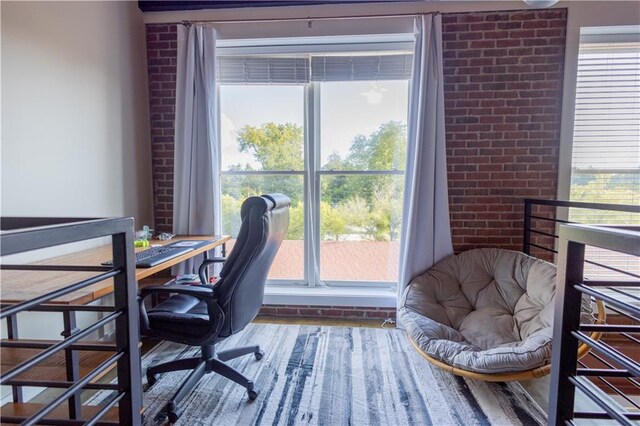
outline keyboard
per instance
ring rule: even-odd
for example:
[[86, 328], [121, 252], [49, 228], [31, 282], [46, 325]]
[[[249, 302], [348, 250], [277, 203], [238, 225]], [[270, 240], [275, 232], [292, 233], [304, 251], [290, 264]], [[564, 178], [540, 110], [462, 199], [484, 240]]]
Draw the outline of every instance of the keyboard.
[[[146, 250], [135, 253], [136, 268], [149, 268], [176, 257], [191, 251], [195, 249], [192, 247], [182, 247], [163, 246], [159, 247], [153, 247]], [[102, 262], [102, 266], [114, 266], [112, 261]]]

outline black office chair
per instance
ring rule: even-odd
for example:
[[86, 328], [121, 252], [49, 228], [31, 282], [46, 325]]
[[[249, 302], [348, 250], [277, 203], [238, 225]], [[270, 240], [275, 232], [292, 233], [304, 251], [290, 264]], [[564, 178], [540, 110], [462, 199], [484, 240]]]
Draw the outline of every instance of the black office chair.
[[[269, 270], [288, 228], [290, 199], [282, 194], [271, 194], [246, 199], [241, 208], [242, 224], [236, 241], [228, 259], [216, 258], [205, 260], [198, 270], [203, 285], [193, 286], [174, 284], [144, 288], [140, 294], [141, 332], [148, 337], [202, 347], [200, 357], [175, 360], [148, 368], [146, 375], [150, 387], [157, 381], [161, 373], [182, 370], [193, 370], [166, 406], [169, 422], [175, 422], [183, 412], [178, 405], [193, 389], [205, 374], [215, 372], [245, 387], [250, 400], [256, 399], [258, 394], [252, 381], [224, 362], [252, 352], [259, 361], [264, 354], [257, 345], [226, 350], [216, 353], [214, 347], [216, 343], [244, 329], [257, 315], [263, 300], [265, 284]], [[175, 293], [170, 297], [146, 312], [144, 300], [147, 296], [159, 293]], [[207, 285], [207, 267], [216, 262], [225, 262], [215, 285]]]

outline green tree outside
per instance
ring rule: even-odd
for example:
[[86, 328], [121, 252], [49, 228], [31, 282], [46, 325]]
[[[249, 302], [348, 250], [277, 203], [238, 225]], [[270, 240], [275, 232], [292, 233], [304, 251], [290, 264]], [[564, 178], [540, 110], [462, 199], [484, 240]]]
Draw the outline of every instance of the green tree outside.
[[[345, 176], [338, 175], [326, 177], [322, 179], [320, 212], [321, 222], [321, 239], [338, 241], [346, 238], [372, 240], [398, 240], [401, 216], [402, 176], [393, 175]], [[302, 127], [292, 123], [265, 123], [260, 126], [245, 126], [239, 131], [237, 139], [240, 152], [251, 153], [260, 166], [256, 170], [248, 164], [231, 166], [233, 171], [304, 171], [304, 136]], [[226, 232], [236, 235], [240, 225], [239, 208], [242, 201], [248, 196], [273, 191], [286, 193], [292, 200], [288, 239], [303, 239], [304, 232], [303, 182], [301, 176], [244, 175], [244, 176], [223, 176], [223, 225]], [[383, 124], [369, 136], [359, 135], [355, 137], [345, 158], [336, 153], [331, 154], [323, 168], [327, 170], [376, 170], [380, 171], [403, 170], [406, 153], [406, 126], [400, 122], [391, 121]]]

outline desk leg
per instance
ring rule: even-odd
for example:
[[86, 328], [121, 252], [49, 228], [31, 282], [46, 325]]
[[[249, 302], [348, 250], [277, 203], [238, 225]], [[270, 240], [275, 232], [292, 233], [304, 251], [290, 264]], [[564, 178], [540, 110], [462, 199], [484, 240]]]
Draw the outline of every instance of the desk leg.
[[[17, 315], [11, 315], [6, 318], [7, 322], [7, 335], [8, 339], [17, 339], [18, 337]], [[13, 402], [20, 403], [24, 401], [23, 391], [21, 386], [12, 385], [12, 392]]]
[[[67, 380], [75, 383], [80, 377], [78, 351], [67, 349], [65, 351], [65, 359]], [[76, 313], [73, 311], [63, 311], [64, 331], [61, 333], [63, 337], [67, 338], [78, 331], [76, 320]], [[69, 414], [70, 419], [81, 419], [81, 398], [80, 391], [69, 398], [68, 402]]]

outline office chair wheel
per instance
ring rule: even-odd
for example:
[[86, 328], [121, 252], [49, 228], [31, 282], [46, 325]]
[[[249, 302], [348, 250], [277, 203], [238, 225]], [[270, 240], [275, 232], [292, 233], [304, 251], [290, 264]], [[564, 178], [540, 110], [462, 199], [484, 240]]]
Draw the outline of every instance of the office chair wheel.
[[180, 416], [176, 413], [172, 411], [169, 411], [167, 414], [167, 418], [169, 423], [171, 424], [175, 424], [178, 420]]
[[155, 374], [147, 374], [147, 389], [148, 389], [154, 385], [158, 380], [159, 379], [159, 375]]
[[255, 351], [254, 355], [256, 359], [256, 360], [260, 361], [264, 356], [265, 355], [264, 351], [260, 350], [256, 352]]
[[252, 390], [247, 390], [247, 395], [248, 393], [249, 400], [253, 401], [258, 398], [259, 393], [258, 391]]

